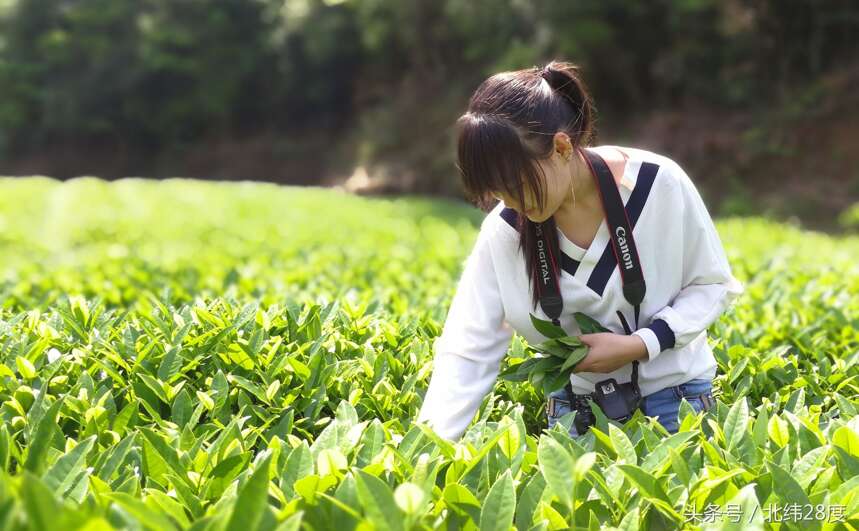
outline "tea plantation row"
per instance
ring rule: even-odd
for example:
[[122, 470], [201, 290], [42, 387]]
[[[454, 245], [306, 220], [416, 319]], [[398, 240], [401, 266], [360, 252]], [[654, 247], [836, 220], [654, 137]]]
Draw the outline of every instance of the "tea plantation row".
[[[286, 187], [260, 183], [77, 179], [64, 183], [35, 177], [0, 181], [0, 529], [213, 529], [600, 529], [859, 529], [859, 267], [859, 238], [835, 238], [760, 219], [721, 220], [717, 225], [736, 276], [746, 285], [746, 294], [709, 329], [720, 372], [713, 387], [718, 407], [698, 415], [684, 402], [680, 431], [672, 435], [641, 413], [623, 426], [601, 422], [582, 439], [570, 439], [562, 422], [547, 431], [541, 391], [527, 384], [499, 380], [464, 437], [453, 444], [414, 422], [432, 371], [432, 342], [440, 332], [460, 271], [484, 214], [467, 205], [416, 198], [405, 200], [365, 199], [323, 189]], [[528, 354], [518, 334], [502, 367]]]

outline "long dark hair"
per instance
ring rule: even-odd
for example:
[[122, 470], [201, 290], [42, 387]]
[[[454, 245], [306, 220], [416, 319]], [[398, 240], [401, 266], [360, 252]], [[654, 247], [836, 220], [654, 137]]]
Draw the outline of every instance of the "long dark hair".
[[[517, 71], [496, 73], [481, 83], [470, 99], [467, 111], [457, 120], [458, 142], [457, 164], [468, 199], [486, 213], [498, 203], [491, 193], [503, 190], [512, 197], [517, 197], [520, 205], [525, 205], [523, 186], [528, 185], [542, 210], [545, 203], [544, 191], [545, 176], [537, 161], [550, 158], [554, 150], [553, 138], [556, 132], [563, 131], [569, 135], [575, 151], [595, 141], [595, 109], [587, 89], [579, 75], [579, 67], [569, 62], [552, 61], [542, 69], [536, 67]], [[520, 213], [516, 227], [520, 235], [519, 247], [526, 259], [526, 270], [532, 284], [532, 304], [535, 309], [539, 300], [539, 275], [536, 253], [536, 224]], [[553, 256], [560, 256], [556, 234], [556, 221], [551, 217], [542, 223]]]

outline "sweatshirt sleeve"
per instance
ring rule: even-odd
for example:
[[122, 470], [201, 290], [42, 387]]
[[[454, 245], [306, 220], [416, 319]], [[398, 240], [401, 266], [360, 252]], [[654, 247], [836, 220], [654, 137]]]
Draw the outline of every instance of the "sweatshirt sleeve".
[[500, 363], [509, 346], [514, 331], [506, 321], [497, 278], [489, 248], [490, 233], [484, 221], [474, 247], [466, 261], [441, 334], [434, 343], [433, 371], [417, 421], [428, 423], [440, 437], [453, 441], [459, 439], [472, 420], [483, 399], [493, 387], [500, 369]]
[[683, 254], [682, 271], [682, 288], [672, 301], [653, 315], [649, 325], [634, 332], [641, 337], [647, 346], [648, 361], [652, 361], [664, 350], [684, 347], [710, 326], [744, 291], [744, 287], [733, 275], [720, 239], [710, 215], [695, 185], [684, 171], [676, 163], [668, 167], [675, 175], [675, 186], [679, 187], [681, 213]]

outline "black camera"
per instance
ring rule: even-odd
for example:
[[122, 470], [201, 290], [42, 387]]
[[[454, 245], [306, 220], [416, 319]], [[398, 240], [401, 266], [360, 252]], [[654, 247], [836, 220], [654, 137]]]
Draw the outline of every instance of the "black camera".
[[640, 391], [632, 382], [619, 384], [613, 377], [596, 383], [594, 393], [586, 395], [573, 395], [570, 384], [566, 386], [567, 393], [572, 409], [577, 412], [574, 419], [574, 424], [577, 432], [582, 435], [596, 422], [589, 403], [591, 399], [600, 407], [607, 417], [622, 423], [630, 419], [641, 404], [641, 396]]

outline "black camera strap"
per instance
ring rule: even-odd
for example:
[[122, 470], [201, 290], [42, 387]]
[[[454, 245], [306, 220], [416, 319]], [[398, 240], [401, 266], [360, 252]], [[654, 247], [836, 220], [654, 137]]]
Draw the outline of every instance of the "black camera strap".
[[[559, 317], [563, 308], [563, 301], [561, 297], [558, 282], [560, 275], [558, 268], [558, 262], [555, 258], [546, 240], [546, 235], [543, 234], [543, 223], [535, 223], [537, 259], [538, 258], [540, 280], [539, 285], [539, 296], [540, 304], [544, 312], [552, 321], [554, 325], [560, 326]], [[552, 271], [548, 271], [551, 264]]]
[[[646, 290], [644, 278], [631, 227], [619, 190], [608, 166], [600, 156], [586, 148], [580, 150], [592, 174], [596, 179], [602, 205], [610, 231], [612, 246], [621, 274], [624, 297], [634, 308], [636, 330], [638, 326], [640, 304], [643, 300]], [[563, 308], [563, 301], [560, 295], [558, 263], [547, 243], [542, 224], [537, 222], [536, 230], [537, 257], [540, 270], [539, 297], [542, 309], [555, 325], [560, 326], [559, 317]], [[633, 360], [632, 387], [638, 392], [638, 360]], [[628, 336], [633, 332], [622, 312], [617, 311], [625, 331]], [[556, 233], [551, 237], [558, 238]]]

